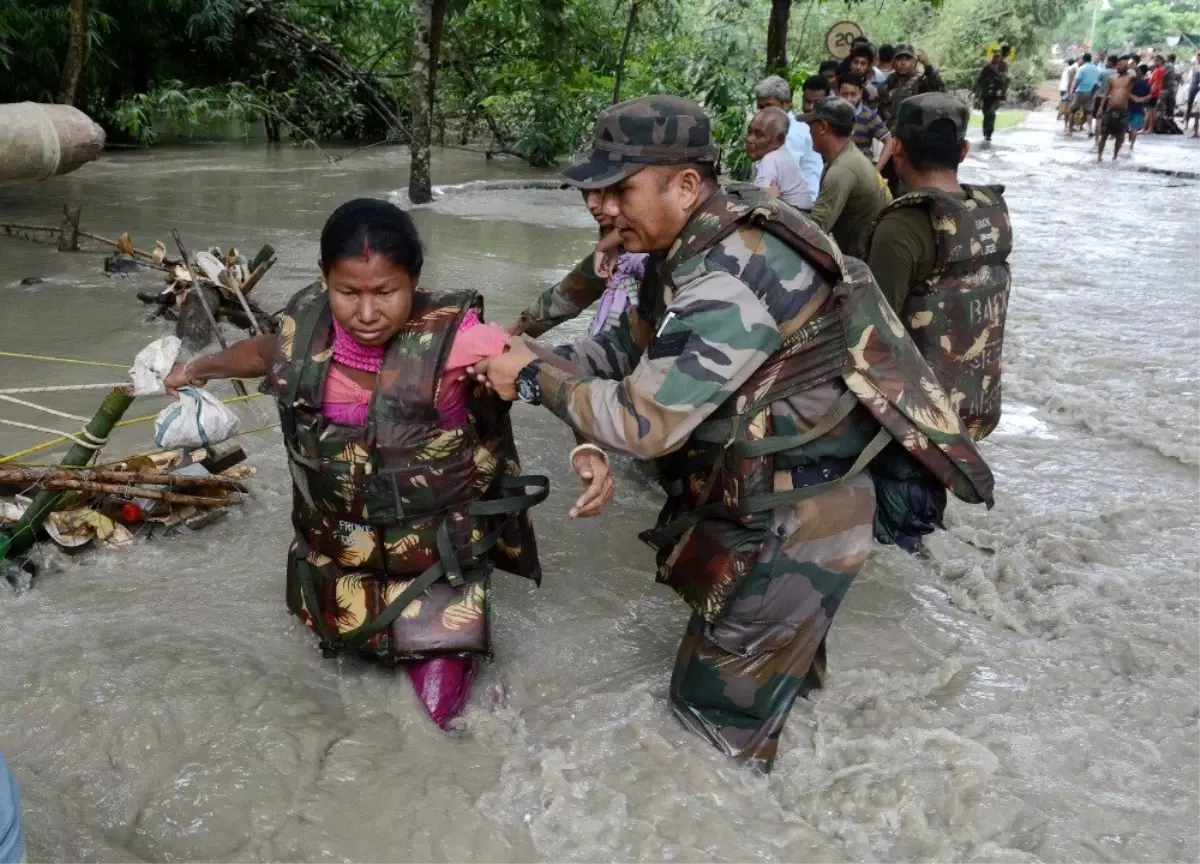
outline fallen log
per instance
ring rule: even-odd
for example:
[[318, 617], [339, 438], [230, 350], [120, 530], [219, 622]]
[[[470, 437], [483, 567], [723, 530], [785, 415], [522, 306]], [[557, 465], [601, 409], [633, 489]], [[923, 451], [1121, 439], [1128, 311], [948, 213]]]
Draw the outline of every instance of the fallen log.
[[35, 485], [48, 491], [40, 494], [54, 494], [66, 491], [79, 491], [96, 494], [108, 494], [162, 501], [173, 504], [190, 505], [204, 507], [224, 507], [240, 502], [239, 498], [198, 496], [158, 490], [124, 484], [91, 482], [70, 479], [38, 481]]
[[0, 468], [0, 483], [40, 483], [46, 481], [75, 481], [126, 484], [164, 485], [174, 487], [200, 487], [217, 488], [245, 492], [247, 487], [233, 479], [216, 475], [199, 475], [175, 474], [141, 471], [126, 471], [95, 469], [26, 468]]

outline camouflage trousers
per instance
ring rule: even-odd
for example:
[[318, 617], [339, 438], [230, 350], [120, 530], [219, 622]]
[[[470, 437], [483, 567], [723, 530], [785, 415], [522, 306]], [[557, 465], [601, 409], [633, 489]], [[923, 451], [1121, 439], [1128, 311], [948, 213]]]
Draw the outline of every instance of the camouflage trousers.
[[673, 710], [686, 727], [708, 739], [718, 749], [766, 772], [773, 766], [780, 733], [796, 698], [822, 685], [825, 674], [825, 638], [837, 609], [872, 548], [875, 493], [872, 478], [866, 473], [807, 501], [774, 512], [774, 534], [768, 538], [725, 615], [713, 624], [693, 614], [679, 648], [670, 687]]

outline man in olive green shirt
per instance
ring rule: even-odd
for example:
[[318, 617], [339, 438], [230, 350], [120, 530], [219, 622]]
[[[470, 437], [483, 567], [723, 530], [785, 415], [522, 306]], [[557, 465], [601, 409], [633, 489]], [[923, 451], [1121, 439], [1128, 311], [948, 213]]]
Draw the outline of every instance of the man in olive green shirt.
[[809, 118], [814, 148], [826, 162], [818, 197], [813, 206], [811, 217], [821, 229], [832, 235], [844, 254], [859, 258], [865, 258], [867, 240], [876, 217], [893, 200], [887, 185], [874, 166], [851, 141], [855, 118], [855, 108], [847, 101], [831, 95], [817, 102]]

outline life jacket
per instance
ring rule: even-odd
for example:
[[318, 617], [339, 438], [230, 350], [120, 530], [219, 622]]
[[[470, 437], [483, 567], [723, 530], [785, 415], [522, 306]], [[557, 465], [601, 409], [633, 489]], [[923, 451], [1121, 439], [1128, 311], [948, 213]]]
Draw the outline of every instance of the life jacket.
[[955, 408], [974, 440], [986, 438], [995, 428], [1002, 414], [1001, 369], [1004, 328], [1012, 277], [1007, 261], [1012, 249], [1012, 230], [1002, 186], [963, 186], [967, 200], [936, 190], [916, 190], [897, 199], [883, 213], [906, 207], [921, 207], [928, 212], [934, 231], [935, 244], [933, 272], [929, 279], [911, 287], [899, 316], [912, 338], [948, 393]]
[[434, 295], [416, 290], [409, 319], [387, 346], [364, 428], [333, 425], [321, 411], [325, 381], [332, 361], [333, 321], [325, 284], [317, 282], [295, 296], [280, 320], [278, 341], [263, 388], [277, 397], [294, 490], [293, 523], [297, 532], [289, 560], [289, 607], [320, 635], [327, 655], [350, 647], [375, 660], [410, 659], [427, 651], [400, 644], [432, 607], [460, 606], [438, 616], [445, 632], [430, 637], [428, 653], [486, 652], [486, 620], [471, 620], [468, 630], [485, 638], [449, 638], [466, 613], [480, 612], [492, 566], [541, 582], [536, 545], [527, 510], [547, 497], [548, 479], [521, 475], [506, 403], [478, 387], [468, 400], [469, 423], [457, 429], [439, 428], [438, 391], [453, 339], [467, 311], [482, 310], [482, 300], [474, 291]]
[[[824, 493], [856, 476], [882, 454], [914, 460], [964, 502], [993, 504], [993, 477], [937, 380], [880, 292], [866, 264], [843, 256], [837, 246], [804, 215], [755, 187], [738, 184], [713, 194], [670, 250], [660, 271], [659, 299], [639, 296], [639, 318], [658, 321], [672, 290], [670, 273], [744, 226], [760, 228], [785, 242], [833, 285], [822, 310], [786, 338], [784, 344], [698, 428], [683, 448], [658, 461], [668, 501], [656, 527], [639, 535], [658, 551], [658, 580], [673, 586], [706, 621], [720, 617], [752, 563], [773, 510]], [[811, 462], [827, 441], [848, 435], [856, 454], [836, 477], [799, 488], [774, 491], [775, 471]], [[832, 382], [842, 391], [825, 417], [800, 432], [788, 398]]]

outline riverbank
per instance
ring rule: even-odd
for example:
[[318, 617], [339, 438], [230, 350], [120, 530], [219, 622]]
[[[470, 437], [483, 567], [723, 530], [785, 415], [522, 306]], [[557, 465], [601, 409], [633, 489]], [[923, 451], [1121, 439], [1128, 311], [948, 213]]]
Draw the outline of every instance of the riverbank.
[[[1004, 131], [1018, 127], [1026, 120], [1030, 112], [1024, 109], [1002, 109], [997, 112], [995, 131]], [[978, 110], [972, 110], [968, 129], [969, 133], [979, 132], [982, 128], [982, 112]]]

